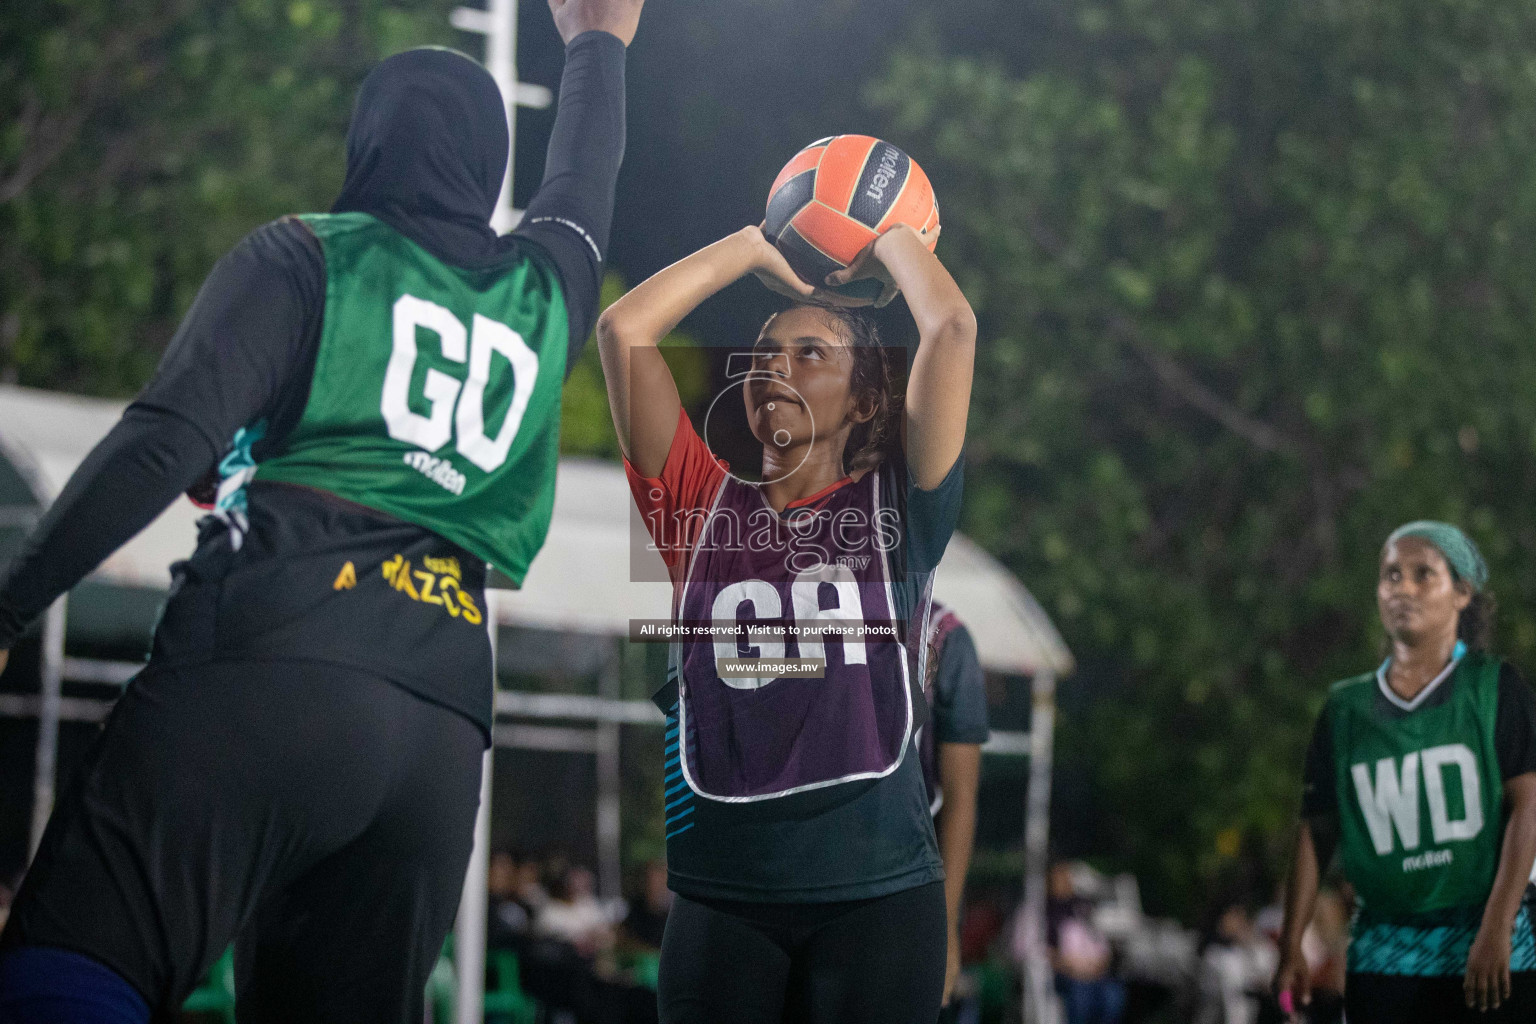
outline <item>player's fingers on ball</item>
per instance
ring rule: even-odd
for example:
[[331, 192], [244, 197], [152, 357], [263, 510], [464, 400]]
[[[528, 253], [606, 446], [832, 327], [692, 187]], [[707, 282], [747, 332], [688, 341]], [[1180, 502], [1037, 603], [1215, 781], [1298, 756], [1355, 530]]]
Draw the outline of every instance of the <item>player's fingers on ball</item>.
[[871, 305], [872, 299], [848, 295], [844, 293], [822, 289], [817, 289], [815, 295], [818, 300], [827, 304], [848, 307], [859, 307]]

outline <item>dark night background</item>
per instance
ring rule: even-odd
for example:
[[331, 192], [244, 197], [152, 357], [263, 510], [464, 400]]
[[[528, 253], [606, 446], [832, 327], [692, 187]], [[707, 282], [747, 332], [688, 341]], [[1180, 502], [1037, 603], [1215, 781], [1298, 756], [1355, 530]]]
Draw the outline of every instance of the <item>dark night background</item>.
[[[1536, 75], [1529, 73], [1536, 7], [1518, 0], [1361, 4], [1256, 0], [946, 0], [651, 0], [629, 60], [629, 144], [619, 189], [607, 296], [761, 215], [778, 166], [810, 140], [843, 131], [882, 135], [908, 151], [933, 178], [945, 222], [940, 251], [978, 312], [981, 334], [968, 442], [964, 530], [1023, 579], [1058, 624], [1080, 667], [1062, 686], [1053, 832], [1059, 852], [1139, 876], [1150, 910], [1194, 919], [1217, 881], [1240, 875], [1260, 896], [1282, 864], [1298, 797], [1301, 754], [1329, 682], [1374, 665], [1380, 636], [1371, 599], [1379, 544], [1399, 522], [1433, 516], [1465, 525], [1487, 554], [1501, 608], [1496, 648], [1522, 666], [1536, 653], [1536, 345]], [[376, 59], [411, 45], [443, 42], [479, 55], [479, 41], [452, 31], [441, 0], [79, 0], [13, 0], [0, 15], [0, 379], [29, 386], [127, 398], [143, 383], [212, 262], [255, 225], [286, 212], [326, 208], [338, 188], [351, 95]], [[775, 302], [756, 282], [739, 283], [699, 309], [680, 333], [712, 346], [747, 342]], [[563, 446], [570, 453], [611, 458], [616, 450], [592, 352], [567, 386]], [[1023, 792], [1018, 762], [990, 773], [985, 839], [1012, 872]], [[562, 52], [543, 3], [521, 3], [520, 77], [557, 85]], [[517, 198], [537, 185], [552, 112], [519, 112]], [[27, 729], [6, 728], [0, 765], [20, 765]], [[684, 391], [702, 395], [709, 366], [695, 355]], [[998, 682], [998, 715], [1017, 711]], [[902, 311], [893, 306], [886, 322], [901, 339]]]

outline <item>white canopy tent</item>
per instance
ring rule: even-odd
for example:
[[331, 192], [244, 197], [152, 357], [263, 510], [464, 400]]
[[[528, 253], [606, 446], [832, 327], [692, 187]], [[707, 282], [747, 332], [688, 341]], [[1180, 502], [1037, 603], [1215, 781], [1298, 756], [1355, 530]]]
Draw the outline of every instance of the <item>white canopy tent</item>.
[[[558, 469], [555, 511], [549, 537], [520, 591], [498, 591], [491, 605], [498, 626], [580, 635], [611, 644], [616, 655], [633, 619], [661, 619], [669, 614], [670, 592], [658, 555], [643, 548], [622, 468], [608, 463], [567, 458]], [[1030, 678], [1034, 697], [1031, 733], [997, 733], [987, 752], [1032, 755], [1026, 818], [1026, 918], [1037, 931], [1043, 910], [1055, 680], [1072, 670], [1072, 657], [1046, 614], [1017, 579], [966, 537], [955, 535], [935, 580], [935, 596], [958, 612], [974, 638], [983, 667], [991, 672]], [[123, 403], [0, 385], [0, 531], [9, 531], [11, 544], [57, 496], [74, 470], [123, 413]], [[597, 815], [601, 882], [611, 895], [618, 883], [618, 743], [621, 724], [661, 724], [661, 716], [647, 700], [621, 700], [617, 658], [600, 659], [598, 696], [497, 691], [496, 745], [565, 750], [597, 755], [599, 788]], [[101, 718], [105, 703], [62, 699], [62, 680], [125, 682], [137, 665], [67, 657], [78, 636], [90, 636], [92, 622], [65, 614], [62, 599], [49, 616], [41, 695], [0, 694], [0, 716], [40, 717], [35, 818], [39, 829], [51, 805], [58, 720]], [[182, 498], [95, 571], [87, 582], [119, 590], [136, 602], [157, 601], [170, 584], [168, 566], [192, 552], [201, 511]], [[484, 875], [483, 851], [477, 851], [466, 893], [465, 924], [482, 929]], [[537, 724], [537, 719], [576, 722], [580, 726]], [[488, 786], [481, 813], [488, 816]]]

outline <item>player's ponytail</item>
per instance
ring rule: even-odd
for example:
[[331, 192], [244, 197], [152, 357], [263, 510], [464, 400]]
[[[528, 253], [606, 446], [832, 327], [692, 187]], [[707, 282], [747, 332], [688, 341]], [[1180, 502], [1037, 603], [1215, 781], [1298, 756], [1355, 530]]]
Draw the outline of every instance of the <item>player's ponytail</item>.
[[1474, 592], [1468, 605], [1458, 614], [1457, 635], [1472, 651], [1486, 651], [1491, 643], [1497, 605], [1494, 595], [1485, 589]]

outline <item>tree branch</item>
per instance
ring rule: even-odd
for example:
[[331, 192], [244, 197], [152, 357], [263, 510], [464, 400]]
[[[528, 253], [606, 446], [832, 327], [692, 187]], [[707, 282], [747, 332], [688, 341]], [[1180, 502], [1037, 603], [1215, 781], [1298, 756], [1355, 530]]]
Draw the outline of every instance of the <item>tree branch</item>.
[[1147, 365], [1161, 385], [1179, 399], [1215, 420], [1230, 431], [1259, 449], [1275, 454], [1300, 455], [1301, 447], [1272, 426], [1244, 413], [1201, 382], [1169, 355], [1146, 341], [1131, 320], [1118, 314], [1110, 317], [1109, 324], [1110, 333]]
[[[1153, 373], [1159, 384], [1179, 399], [1207, 415], [1257, 448], [1274, 454], [1301, 455], [1301, 447], [1272, 426], [1245, 414], [1197, 379], [1167, 353], [1147, 342], [1133, 321], [1121, 314], [1114, 314], [1108, 319], [1110, 334], [1131, 350]], [[1082, 261], [1068, 256], [1066, 240], [1033, 211], [1025, 216], [1025, 226], [1032, 240], [1048, 255], [1081, 270]]]
[[163, 29], [167, 21], [140, 24], [137, 30], [122, 32], [103, 46], [94, 68], [77, 90], [70, 110], [53, 114], [45, 113], [35, 93], [29, 89], [23, 102], [18, 124], [22, 138], [22, 153], [11, 172], [0, 177], [0, 203], [10, 202], [20, 197], [34, 181], [52, 165], [76, 139], [86, 120], [94, 113], [109, 84], [123, 79], [123, 63], [149, 38]]

